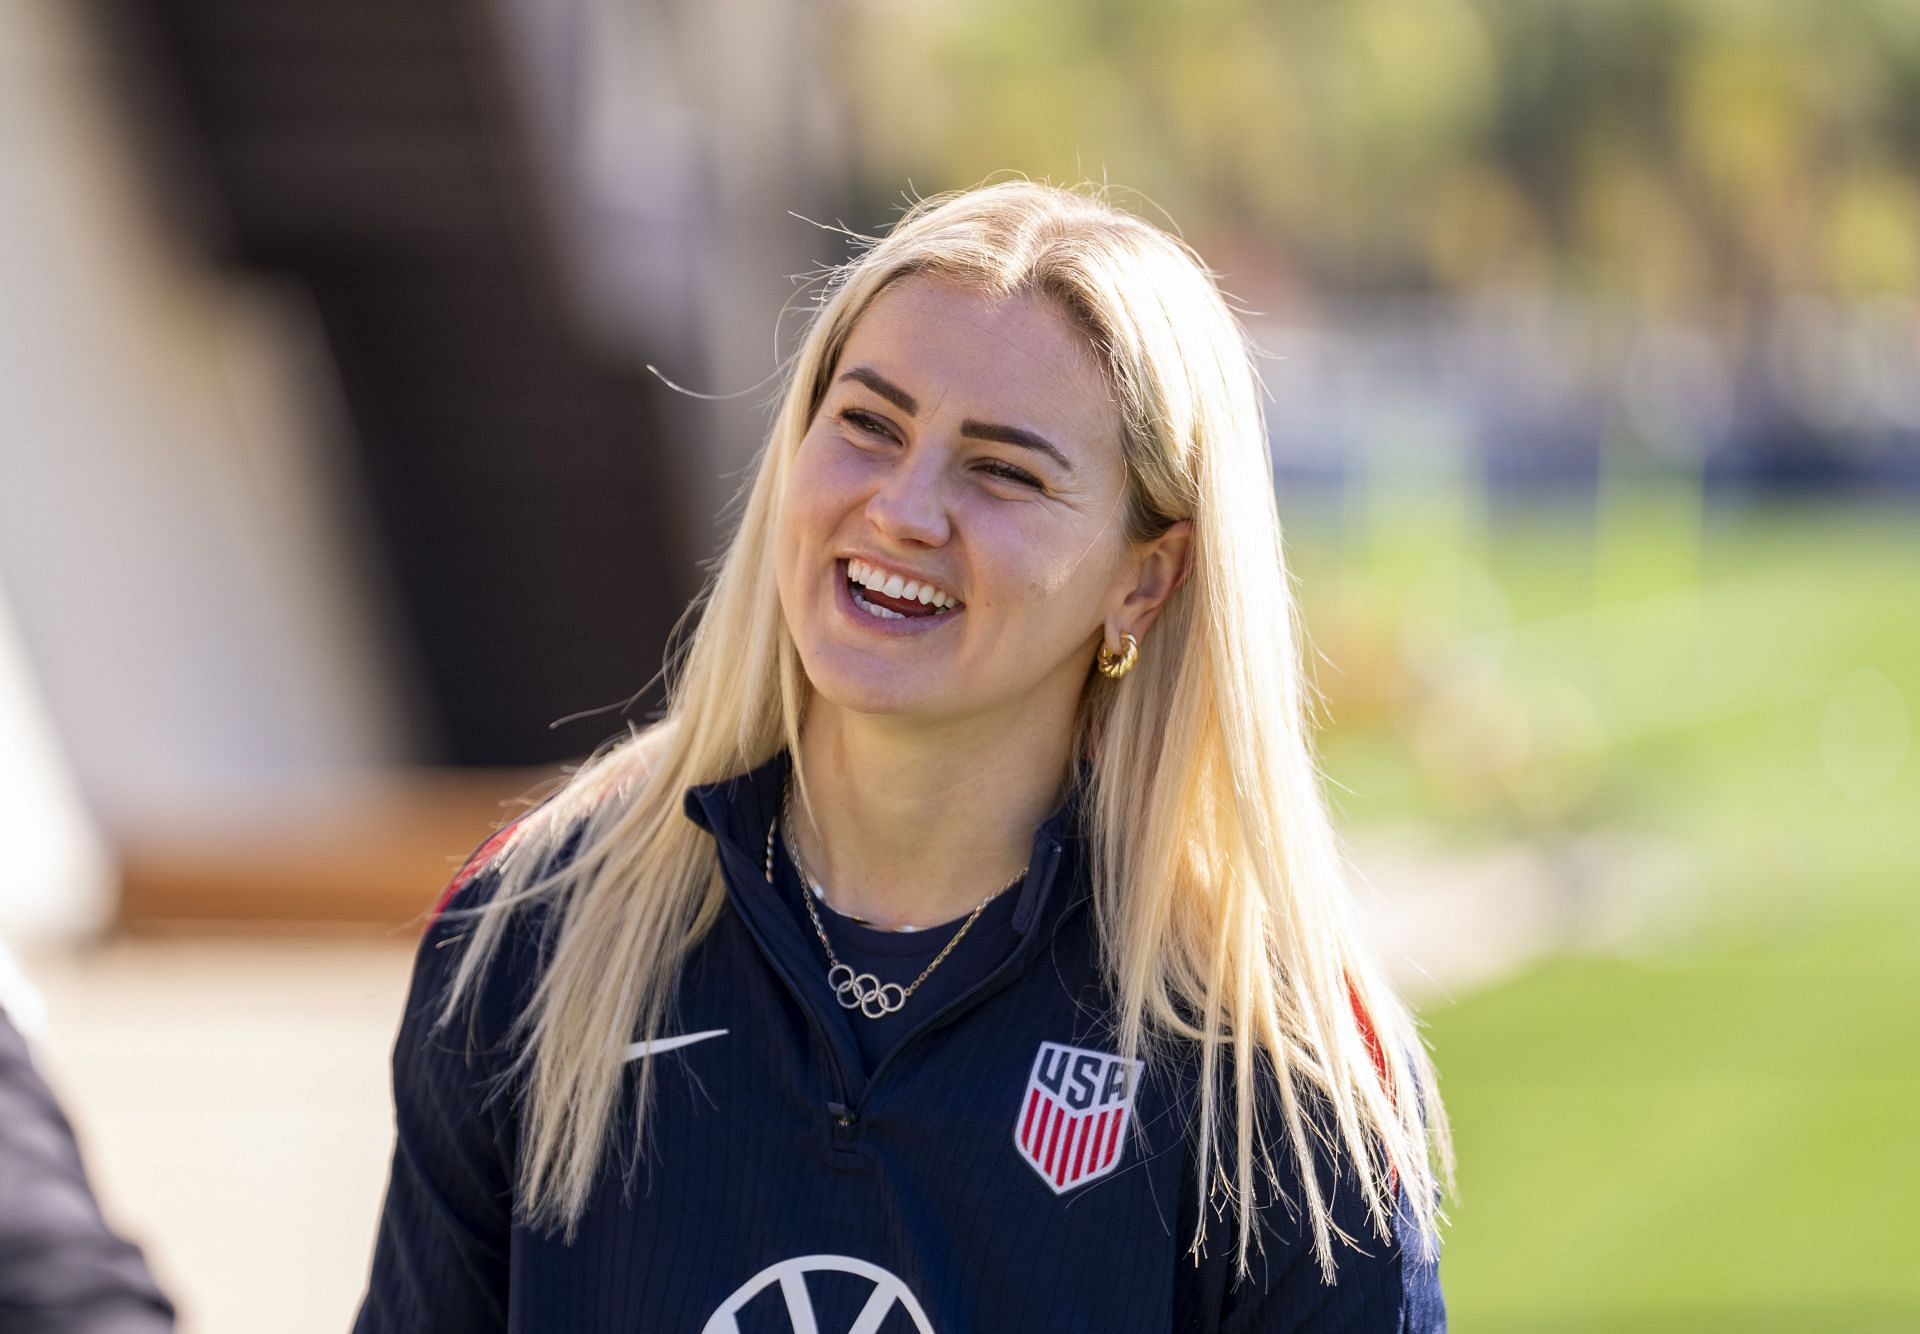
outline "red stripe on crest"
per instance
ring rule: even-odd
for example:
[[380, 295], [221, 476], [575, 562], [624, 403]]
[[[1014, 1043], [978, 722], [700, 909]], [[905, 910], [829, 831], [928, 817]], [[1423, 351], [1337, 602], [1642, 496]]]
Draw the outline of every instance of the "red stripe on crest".
[[1086, 1167], [1089, 1144], [1098, 1144], [1111, 1112], [1102, 1112], [1093, 1123], [1090, 1131], [1084, 1136], [1075, 1160], [1073, 1172], [1077, 1178]]
[[1112, 1122], [1100, 1161], [1100, 1166], [1104, 1167], [1114, 1161], [1116, 1148], [1119, 1142], [1121, 1130], [1126, 1117], [1126, 1108], [1122, 1107]]
[[1032, 1131], [1035, 1116], [1040, 1100], [1040, 1091], [1036, 1089], [1031, 1092], [1020, 1136], [1021, 1145], [1031, 1151]]
[[1086, 1122], [1083, 1117], [1073, 1119], [1065, 1139], [1054, 1176], [1055, 1186], [1063, 1185], [1068, 1175], [1073, 1153], [1073, 1145], [1078, 1137], [1083, 1138]]
[[1053, 1168], [1062, 1126], [1066, 1120], [1065, 1109], [1056, 1104], [1051, 1110], [1055, 1113], [1046, 1151], [1046, 1164], [1044, 1170], [1050, 1177]]

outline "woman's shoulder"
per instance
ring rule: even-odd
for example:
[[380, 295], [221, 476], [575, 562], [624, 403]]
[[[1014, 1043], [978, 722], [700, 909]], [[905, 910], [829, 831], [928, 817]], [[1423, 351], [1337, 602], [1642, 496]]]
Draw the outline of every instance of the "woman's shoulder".
[[[529, 885], [559, 869], [578, 852], [585, 822], [559, 820], [550, 800], [501, 826], [475, 847], [443, 886], [427, 916], [424, 935], [430, 936], [444, 925], [455, 926], [496, 911], [512, 917], [529, 915], [517, 910], [533, 908], [545, 896], [525, 892]], [[505, 901], [509, 894], [518, 901]]]
[[441, 890], [427, 920], [428, 935], [442, 922], [499, 913], [524, 925], [543, 919], [554, 895], [546, 892], [579, 854], [591, 830], [597, 843], [608, 824], [660, 767], [661, 751], [672, 742], [675, 724], [661, 721], [595, 756], [566, 781], [486, 837], [468, 855]]
[[465, 1009], [469, 1033], [491, 1049], [505, 1042], [545, 966], [556, 897], [539, 887], [576, 856], [582, 831], [578, 825], [560, 826], [540, 807], [494, 831], [471, 851], [440, 891], [425, 921], [416, 952], [410, 1010], [424, 1010], [435, 1018]]
[[[1181, 1303], [1221, 1314], [1223, 1330], [1256, 1331], [1296, 1327], [1303, 1312], [1314, 1312], [1332, 1327], [1357, 1330], [1443, 1330], [1445, 1318], [1437, 1267], [1402, 1180], [1378, 1159], [1371, 1166], [1388, 1168], [1384, 1219], [1371, 1208], [1361, 1170], [1342, 1136], [1330, 1098], [1309, 1081], [1295, 1079], [1288, 1097], [1271, 1068], [1257, 1059], [1253, 1086], [1251, 1171], [1241, 1176], [1241, 1146], [1231, 1132], [1211, 1139], [1204, 1190], [1197, 1161], [1199, 1110], [1189, 1120], [1179, 1214], [1180, 1237], [1199, 1246], [1193, 1265], [1180, 1267]], [[1328, 1206], [1330, 1279], [1305, 1196], [1310, 1180]], [[1223, 1054], [1215, 1094], [1229, 1104], [1234, 1098], [1233, 1057]], [[1298, 1112], [1301, 1134], [1289, 1134], [1286, 1109], [1290, 1103]], [[1252, 1208], [1244, 1216], [1234, 1207], [1243, 1189]]]
[[[1209, 1060], [1197, 1036], [1168, 1045], [1168, 1075], [1186, 1131], [1181, 1206], [1183, 1237], [1205, 1236], [1190, 1282], [1212, 1309], [1273, 1311], [1321, 1301], [1429, 1309], [1439, 1304], [1432, 1252], [1403, 1179], [1383, 1141], [1363, 1133], [1376, 1150], [1359, 1164], [1333, 1089], [1325, 1085], [1314, 1062], [1303, 1061], [1283, 1069], [1264, 1048], [1247, 1050], [1223, 1035]], [[1336, 1012], [1369, 1071], [1380, 1079], [1390, 1100], [1419, 1096], [1411, 1060], [1392, 1040], [1350, 978]], [[1311, 1190], [1326, 1202], [1330, 1237], [1318, 1236], [1307, 1196]], [[1323, 1293], [1323, 1250], [1328, 1244], [1341, 1295]], [[1246, 1272], [1238, 1272], [1243, 1229], [1248, 1222]], [[1233, 1207], [1243, 1195], [1252, 1207], [1245, 1215]], [[1244, 1115], [1247, 1143], [1236, 1133]]]
[[491, 1026], [503, 1031], [523, 1012], [535, 984], [548, 965], [580, 878], [597, 866], [626, 807], [646, 784], [672, 731], [662, 722], [589, 759], [573, 776], [479, 842], [442, 887], [425, 919], [415, 970], [416, 990], [473, 999]]

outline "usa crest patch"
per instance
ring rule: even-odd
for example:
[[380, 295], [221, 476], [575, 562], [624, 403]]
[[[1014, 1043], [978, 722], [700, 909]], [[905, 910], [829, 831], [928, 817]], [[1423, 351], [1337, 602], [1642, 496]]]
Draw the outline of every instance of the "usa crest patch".
[[1039, 1047], [1014, 1128], [1015, 1143], [1022, 1157], [1058, 1195], [1112, 1172], [1124, 1155], [1134, 1097], [1144, 1065], [1106, 1053], [1044, 1041]]

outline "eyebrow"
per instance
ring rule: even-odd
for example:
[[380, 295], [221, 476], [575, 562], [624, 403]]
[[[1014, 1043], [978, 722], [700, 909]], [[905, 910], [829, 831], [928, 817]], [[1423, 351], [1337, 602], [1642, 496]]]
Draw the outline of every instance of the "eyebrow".
[[[1046, 438], [1023, 428], [968, 419], [961, 424], [960, 432], [963, 436], [1013, 445], [1045, 454], [1066, 474], [1074, 472], [1072, 463], [1064, 452]], [[842, 373], [837, 381], [856, 381], [910, 415], [917, 414], [919, 405], [915, 397], [869, 367], [856, 366]]]
[[1071, 474], [1074, 467], [1062, 450], [1043, 437], [1022, 428], [978, 422], [971, 419], [963, 422], [960, 429], [963, 436], [1010, 444], [1047, 454], [1064, 473]]
[[909, 393], [886, 379], [877, 372], [863, 366], [857, 366], [846, 371], [837, 378], [841, 382], [851, 380], [862, 384], [910, 415], [918, 413], [918, 401]]

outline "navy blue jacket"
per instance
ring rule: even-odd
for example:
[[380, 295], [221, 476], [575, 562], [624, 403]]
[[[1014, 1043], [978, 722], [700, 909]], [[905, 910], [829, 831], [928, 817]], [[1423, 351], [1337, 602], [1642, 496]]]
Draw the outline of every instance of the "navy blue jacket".
[[[1405, 1207], [1393, 1245], [1371, 1234], [1357, 1190], [1331, 1159], [1314, 1165], [1334, 1194], [1334, 1217], [1364, 1249], [1338, 1249], [1338, 1283], [1322, 1285], [1304, 1220], [1278, 1201], [1261, 1212], [1261, 1253], [1249, 1279], [1233, 1283], [1234, 1213], [1214, 1217], [1201, 1263], [1186, 1254], [1199, 1211], [1192, 1154], [1193, 1066], [1126, 1067], [1115, 1057], [1109, 996], [1100, 976], [1075, 806], [1070, 802], [1039, 828], [1011, 920], [1019, 943], [999, 967], [925, 1018], [865, 1077], [847, 1022], [828, 988], [822, 956], [765, 883], [762, 854], [788, 765], [784, 753], [755, 771], [687, 793], [686, 813], [715, 837], [728, 888], [727, 907], [685, 966], [674, 1027], [645, 1059], [660, 1061], [647, 1152], [629, 1174], [613, 1152], [571, 1243], [514, 1221], [519, 1129], [511, 1098], [487, 1098], [506, 1029], [542, 966], [538, 911], [519, 916], [484, 985], [474, 1024], [430, 1030], [466, 924], [441, 916], [425, 935], [393, 1061], [397, 1141], [359, 1333], [668, 1331], [698, 1334], [1164, 1334], [1445, 1330], [1436, 1266], [1414, 1262]], [[484, 872], [459, 886], [457, 906], [481, 902], [492, 882]], [[630, 1076], [613, 1142], [632, 1141]]]

